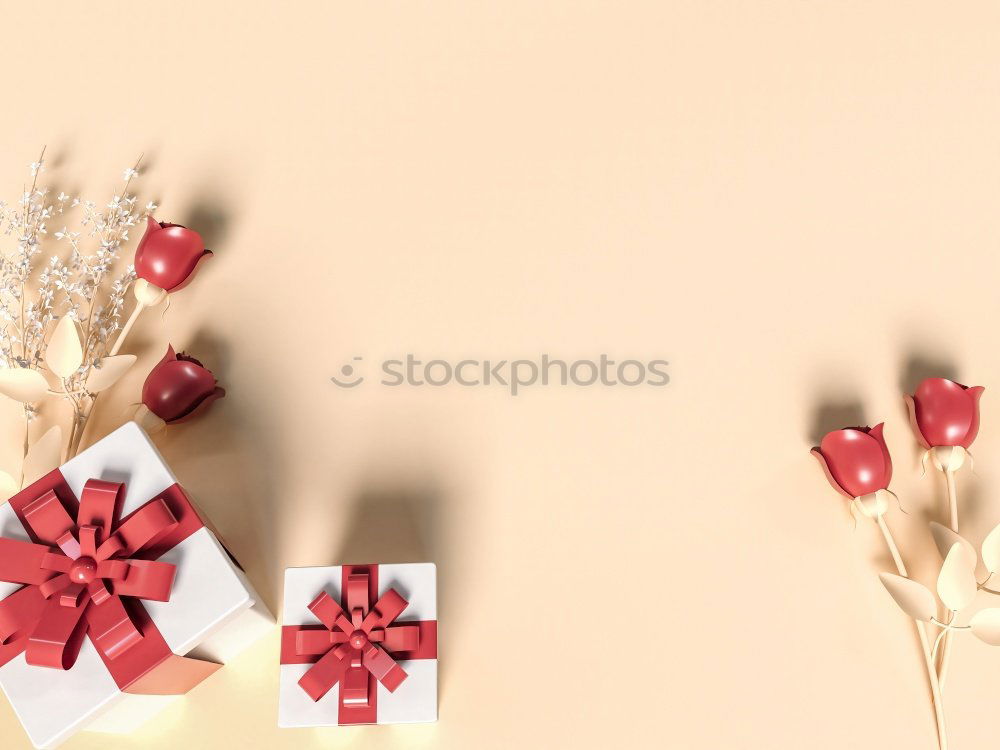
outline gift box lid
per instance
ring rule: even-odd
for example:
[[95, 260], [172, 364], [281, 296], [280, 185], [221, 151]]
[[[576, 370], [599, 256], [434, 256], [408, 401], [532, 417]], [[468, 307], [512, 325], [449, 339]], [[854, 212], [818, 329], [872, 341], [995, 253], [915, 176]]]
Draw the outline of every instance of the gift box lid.
[[[408, 623], [432, 621], [434, 646], [433, 657], [397, 660], [408, 677], [392, 692], [379, 682], [375, 684], [377, 709], [374, 723], [385, 724], [433, 722], [437, 720], [437, 615], [436, 566], [432, 563], [402, 563], [370, 566], [377, 571], [377, 596], [391, 589], [396, 590], [408, 603], [393, 625], [404, 625]], [[335, 684], [318, 702], [311, 699], [298, 682], [312, 665], [307, 663], [284, 663], [280, 665], [278, 726], [284, 728], [336, 726], [340, 723], [338, 710], [340, 687]], [[342, 599], [343, 566], [289, 568], [285, 570], [282, 615], [282, 626], [314, 626], [319, 622], [308, 606], [322, 590], [339, 603]]]
[[[168, 602], [140, 601], [173, 653], [184, 655], [255, 603], [253, 595], [233, 560], [208, 528], [201, 528], [157, 558], [178, 565]], [[66, 671], [28, 665], [22, 653], [0, 668], [0, 684], [36, 748], [53, 746], [84, 726], [123, 695], [88, 638], [73, 668]], [[144, 431], [131, 421], [61, 466], [59, 470], [77, 498], [90, 478], [126, 483], [122, 514], [128, 514], [178, 482]], [[28, 535], [10, 505], [0, 505], [0, 536], [28, 539]], [[16, 584], [0, 583], [0, 599], [21, 587]], [[30, 493], [34, 484], [21, 492]]]

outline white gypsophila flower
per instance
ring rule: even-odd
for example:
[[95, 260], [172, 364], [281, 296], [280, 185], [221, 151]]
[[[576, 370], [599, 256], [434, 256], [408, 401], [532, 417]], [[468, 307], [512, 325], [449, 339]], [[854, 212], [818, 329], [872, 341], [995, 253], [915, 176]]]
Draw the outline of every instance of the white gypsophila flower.
[[[70, 379], [72, 389], [80, 390], [92, 364], [108, 353], [125, 307], [127, 292], [135, 277], [131, 264], [116, 278], [111, 278], [124, 244], [130, 242], [129, 229], [142, 221], [138, 197], [130, 192], [131, 181], [139, 175], [138, 164], [123, 171], [125, 191], [116, 191], [100, 210], [97, 202], [60, 191], [50, 203], [50, 188], [37, 182], [45, 170], [42, 158], [30, 165], [31, 186], [23, 191], [15, 204], [0, 201], [0, 236], [14, 240], [6, 249], [0, 245], [0, 360], [8, 366], [43, 367], [45, 338], [52, 322], [65, 315], [79, 322], [86, 363]], [[61, 214], [61, 228], [51, 235], [52, 241], [62, 243], [65, 255], [54, 255], [36, 268], [36, 260], [49, 236], [47, 222]]]

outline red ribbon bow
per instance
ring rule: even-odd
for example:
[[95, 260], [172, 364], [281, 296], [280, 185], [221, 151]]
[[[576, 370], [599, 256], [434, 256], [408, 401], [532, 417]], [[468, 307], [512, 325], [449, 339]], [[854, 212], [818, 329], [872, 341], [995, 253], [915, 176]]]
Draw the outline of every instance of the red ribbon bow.
[[417, 649], [420, 639], [420, 627], [416, 625], [388, 626], [408, 607], [408, 602], [394, 589], [389, 589], [371, 606], [370, 580], [367, 571], [348, 574], [344, 596], [348, 613], [324, 590], [307, 606], [326, 629], [298, 630], [295, 634], [295, 651], [298, 656], [324, 654], [299, 680], [299, 685], [316, 702], [340, 681], [341, 685], [340, 699], [343, 707], [368, 708], [374, 701], [374, 687], [369, 680], [369, 672], [392, 693], [408, 676], [386, 650], [410, 652]]
[[0, 602], [0, 647], [18, 644], [17, 653], [23, 650], [28, 664], [67, 670], [73, 667], [86, 634], [90, 637], [106, 664], [143, 642], [149, 616], [139, 607], [129, 609], [121, 597], [131, 597], [159, 601], [168, 601], [175, 572], [174, 564], [132, 557], [177, 529], [179, 522], [162, 496], [150, 501], [123, 520], [117, 521], [124, 495], [124, 484], [91, 479], [84, 486], [75, 522], [52, 488], [21, 508], [19, 515], [26, 528], [39, 543], [0, 538], [0, 581], [27, 584]]

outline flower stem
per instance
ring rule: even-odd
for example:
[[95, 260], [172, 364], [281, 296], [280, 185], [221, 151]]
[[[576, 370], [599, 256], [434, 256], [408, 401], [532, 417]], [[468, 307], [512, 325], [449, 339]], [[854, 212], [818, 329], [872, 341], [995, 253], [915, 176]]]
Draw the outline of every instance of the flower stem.
[[[923, 622], [914, 621], [923, 654], [932, 696], [932, 701], [937, 727], [940, 750], [947, 750], [947, 739], [942, 699], [940, 689], [937, 672], [931, 651], [928, 637]], [[894, 539], [882, 516], [878, 515], [876, 520], [899, 574], [904, 577], [908, 577], [906, 568]]]
[[74, 412], [72, 417], [71, 426], [68, 439], [62, 455], [62, 463], [65, 463], [71, 455], [71, 446], [76, 434], [78, 422], [77, 413], [74, 407]]
[[118, 336], [114, 344], [109, 352], [109, 356], [113, 356], [117, 355], [123, 344], [128, 334], [146, 305], [144, 305], [137, 301], [133, 310]]
[[82, 412], [83, 411], [81, 398], [73, 394], [68, 379], [63, 379], [62, 383], [66, 396], [70, 401], [73, 407], [73, 415], [69, 435], [62, 458], [62, 462], [66, 461], [74, 455], [73, 450], [73, 445], [77, 437], [78, 430], [80, 429]]
[[86, 428], [89, 423], [89, 419], [97, 399], [97, 394], [95, 394], [92, 399], [89, 405], [82, 410], [77, 421], [79, 426], [75, 433], [71, 439], [69, 457], [74, 457], [78, 454], [80, 446], [82, 442]]
[[954, 471], [946, 470], [944, 472], [946, 479], [947, 490], [950, 513], [950, 526], [952, 531], [958, 533], [959, 518], [956, 487]]
[[934, 644], [932, 651], [932, 659], [936, 659], [939, 646], [944, 638], [946, 644], [950, 636], [954, 621], [957, 614], [955, 611], [951, 611], [948, 622], [940, 624], [943, 628], [936, 638]]
[[[957, 495], [954, 471], [946, 469], [942, 472], [945, 474], [949, 509], [950, 527], [953, 532], [957, 533], [959, 520]], [[951, 641], [951, 633], [948, 629], [942, 632], [944, 638], [942, 646], [938, 671], [940, 685], [943, 690], [947, 678], [947, 674], [950, 661]]]
[[962, 626], [949, 623], [945, 623], [940, 621], [935, 618], [931, 618], [928, 622], [942, 629], [949, 629], [953, 631], [963, 631], [972, 629], [970, 625], [966, 625]]
[[978, 590], [980, 590], [990, 594], [996, 595], [1000, 595], [1000, 590], [993, 589], [988, 586], [994, 574], [993, 573], [989, 573], [984, 581], [977, 585]]

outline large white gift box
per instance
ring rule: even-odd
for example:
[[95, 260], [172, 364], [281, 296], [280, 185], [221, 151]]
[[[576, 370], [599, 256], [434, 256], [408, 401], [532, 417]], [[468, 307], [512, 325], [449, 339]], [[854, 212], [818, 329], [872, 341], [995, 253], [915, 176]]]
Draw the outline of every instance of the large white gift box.
[[129, 732], [199, 682], [273, 626], [273, 619], [239, 566], [193, 506], [177, 480], [142, 429], [130, 422], [0, 505], [0, 665], [0, 685], [36, 748], [53, 748], [78, 731]]
[[436, 567], [431, 563], [289, 568], [284, 579], [278, 725], [282, 728], [430, 722], [437, 721], [437, 634]]

